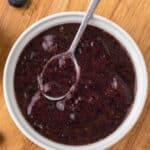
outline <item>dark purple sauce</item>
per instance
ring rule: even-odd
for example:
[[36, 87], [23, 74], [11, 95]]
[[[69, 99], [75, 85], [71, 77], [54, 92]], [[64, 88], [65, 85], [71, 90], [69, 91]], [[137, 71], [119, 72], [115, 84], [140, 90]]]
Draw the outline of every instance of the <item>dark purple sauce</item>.
[[[76, 53], [76, 57], [81, 68], [81, 78], [75, 91], [69, 96], [60, 101], [56, 102], [49, 101], [44, 97], [39, 89], [37, 79], [46, 63], [52, 56], [65, 51], [68, 49], [72, 41], [79, 26], [79, 24], [66, 24], [64, 25], [60, 25], [47, 30], [36, 37], [27, 44], [20, 56], [16, 67], [14, 84], [16, 97], [22, 114], [29, 123], [37, 132], [51, 140], [61, 143], [72, 145], [82, 145], [92, 143], [104, 138], [116, 130], [126, 117], [134, 101], [135, 77], [134, 69], [131, 61], [124, 47], [111, 35], [104, 31], [92, 26], [88, 26], [78, 46]], [[64, 94], [75, 81], [75, 74], [73, 64], [68, 60], [60, 63], [62, 70], [57, 68], [49, 67], [45, 76], [44, 90], [48, 92], [51, 87], [51, 92], [55, 95]], [[49, 82], [55, 83], [50, 87]], [[60, 73], [57, 72], [58, 69]]]

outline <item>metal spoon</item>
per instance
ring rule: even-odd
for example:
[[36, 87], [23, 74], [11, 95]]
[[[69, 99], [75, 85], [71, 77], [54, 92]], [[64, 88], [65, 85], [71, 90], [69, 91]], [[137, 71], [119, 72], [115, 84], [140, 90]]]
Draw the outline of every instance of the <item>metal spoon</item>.
[[81, 38], [88, 24], [88, 23], [92, 16], [96, 8], [100, 1], [101, 0], [91, 0], [91, 2], [86, 13], [86, 15], [85, 15], [79, 28], [71, 45], [69, 49], [68, 50], [68, 51], [58, 54], [54, 56], [49, 60], [48, 61], [44, 67], [39, 77], [38, 78], [38, 83], [41, 91], [43, 91], [43, 75], [47, 67], [50, 63], [56, 59], [59, 59], [70, 58], [74, 64], [76, 73], [76, 81], [71, 87], [67, 93], [63, 95], [58, 97], [54, 97], [46, 94], [47, 93], [42, 92], [43, 96], [49, 100], [53, 101], [57, 101], [60, 100], [64, 98], [74, 90], [79, 80], [80, 76], [80, 66], [79, 66], [77, 61], [75, 57], [75, 52]]

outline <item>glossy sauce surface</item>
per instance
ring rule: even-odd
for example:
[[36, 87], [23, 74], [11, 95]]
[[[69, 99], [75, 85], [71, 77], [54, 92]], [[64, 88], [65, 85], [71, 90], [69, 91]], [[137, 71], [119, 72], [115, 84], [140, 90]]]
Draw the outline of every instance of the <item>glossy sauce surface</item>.
[[[77, 87], [73, 93], [62, 100], [57, 102], [53, 102], [48, 100], [44, 97], [39, 89], [38, 78], [44, 66], [51, 57], [68, 49], [72, 41], [79, 26], [79, 24], [66, 24], [64, 25], [60, 25], [47, 30], [36, 37], [26, 46], [20, 56], [16, 67], [14, 83], [16, 98], [23, 115], [29, 123], [37, 132], [51, 140], [61, 143], [72, 145], [81, 145], [95, 142], [109, 135], [118, 128], [118, 126], [122, 123], [130, 109], [134, 100], [135, 76], [134, 68], [125, 48], [112, 36], [106, 32], [93, 26], [88, 26], [80, 42], [76, 52], [76, 57], [81, 69], [81, 76]], [[75, 81], [75, 73], [73, 64], [69, 59], [64, 61], [61, 61], [57, 67], [48, 66], [48, 67], [45, 73], [44, 84], [43, 88], [46, 93], [50, 91], [55, 95], [64, 94]]]

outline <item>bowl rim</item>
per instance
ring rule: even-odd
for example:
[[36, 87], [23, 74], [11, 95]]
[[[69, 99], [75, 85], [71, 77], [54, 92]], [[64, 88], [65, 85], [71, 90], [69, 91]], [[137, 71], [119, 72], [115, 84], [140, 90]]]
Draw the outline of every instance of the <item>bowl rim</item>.
[[[128, 116], [124, 121], [112, 134], [105, 138], [101, 140], [94, 143], [85, 145], [77, 146], [66, 145], [54, 142], [45, 138], [38, 133], [30, 126], [21, 113], [16, 101], [13, 104], [14, 92], [13, 95], [13, 99], [11, 94], [13, 85], [10, 85], [10, 81], [12, 80], [10, 73], [14, 75], [14, 66], [17, 64], [12, 61], [16, 54], [17, 48], [21, 43], [24, 44], [24, 40], [27, 35], [31, 35], [33, 30], [35, 32], [35, 35], [40, 33], [36, 31], [38, 27], [42, 27], [44, 28], [39, 31], [41, 32], [45, 30], [44, 25], [45, 24], [47, 23], [52, 24], [53, 20], [58, 20], [59, 23], [62, 18], [68, 19], [71, 18], [76, 22], [77, 19], [79, 23], [85, 13], [77, 12], [65, 12], [61, 13], [58, 13], [44, 18], [30, 26], [27, 30], [26, 29], [17, 40], [13, 46], [10, 52], [6, 62], [4, 71], [3, 80], [3, 84], [4, 96], [7, 107], [11, 117], [17, 126], [26, 137], [27, 137], [34, 143], [45, 149], [54, 150], [54, 149], [67, 150], [78, 150], [76, 149], [84, 150], [88, 150], [105, 149], [111, 146], [117, 142], [121, 139], [130, 131], [137, 121], [144, 107], [145, 102], [146, 100], [148, 88], [148, 77], [146, 67], [143, 56], [142, 55], [138, 46], [137, 45], [127, 32], [125, 31], [119, 26], [113, 22], [105, 18], [100, 16], [94, 15], [89, 24], [94, 24], [94, 26], [99, 26], [95, 24], [97, 23], [95, 22], [100, 22], [100, 23], [108, 26], [115, 29], [116, 31], [115, 36], [120, 35], [120, 37], [118, 36], [119, 41], [123, 44], [123, 39], [130, 44], [131, 47], [133, 48], [134, 52], [128, 49], [126, 50], [131, 52], [130, 53], [131, 58], [134, 63], [133, 63], [137, 77], [137, 90], [133, 106]], [[132, 56], [134, 56], [139, 59], [137, 60]], [[22, 50], [21, 48], [20, 52], [20, 54]], [[121, 41], [121, 37], [122, 35], [122, 39]], [[60, 23], [63, 24], [64, 22]]]

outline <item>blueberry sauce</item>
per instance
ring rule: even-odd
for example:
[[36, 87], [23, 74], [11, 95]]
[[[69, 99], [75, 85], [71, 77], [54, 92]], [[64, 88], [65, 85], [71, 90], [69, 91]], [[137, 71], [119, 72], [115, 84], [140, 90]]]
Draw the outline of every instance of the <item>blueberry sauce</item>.
[[[14, 79], [14, 86], [17, 103], [24, 117], [33, 128], [39, 133], [45, 137], [56, 142], [71, 145], [83, 145], [93, 143], [108, 136], [112, 133], [119, 127], [126, 117], [131, 108], [134, 101], [135, 87], [135, 74], [133, 65], [130, 58], [127, 53], [125, 47], [121, 45], [119, 41], [115, 39], [112, 35], [102, 30], [92, 26], [88, 26], [77, 48], [76, 55], [77, 60], [81, 68], [81, 76], [78, 85], [73, 93], [72, 93], [60, 101], [54, 102], [48, 100], [43, 96], [38, 84], [38, 77], [47, 61], [53, 56], [62, 52], [67, 51], [78, 29], [79, 24], [71, 24], [64, 24], [53, 27], [45, 31], [31, 40], [25, 47], [18, 60], [16, 67]], [[47, 92], [51, 91], [55, 95], [64, 94], [75, 81], [75, 74], [72, 62], [69, 60], [60, 60], [59, 65], [54, 68], [53, 65], [49, 66], [45, 74], [43, 90]]]

